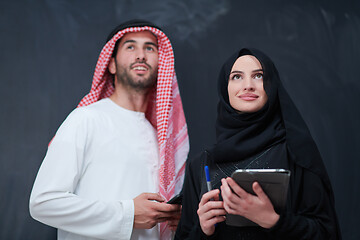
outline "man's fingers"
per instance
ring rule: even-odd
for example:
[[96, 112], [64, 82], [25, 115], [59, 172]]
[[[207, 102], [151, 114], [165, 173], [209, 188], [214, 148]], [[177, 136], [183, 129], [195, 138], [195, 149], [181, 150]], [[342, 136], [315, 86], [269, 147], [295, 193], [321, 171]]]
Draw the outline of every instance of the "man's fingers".
[[172, 221], [174, 221], [175, 222], [180, 220], [181, 216], [181, 212], [177, 213], [176, 213], [172, 215], [171, 220]]
[[181, 205], [163, 203], [165, 199], [163, 199], [160, 195], [156, 193], [143, 193], [134, 198], [134, 206], [135, 210], [134, 219], [134, 228], [143, 229], [148, 229], [153, 227], [156, 223], [163, 222], [173, 219], [180, 220], [181, 210]]
[[176, 215], [180, 215], [179, 213], [171, 212], [157, 212], [155, 215], [155, 220], [163, 220], [165, 219], [167, 221], [177, 219]]
[[143, 194], [145, 198], [145, 199], [150, 200], [154, 200], [159, 202], [163, 202], [166, 200], [158, 194], [156, 193], [143, 193]]
[[160, 203], [154, 202], [153, 205], [154, 209], [160, 212], [170, 212], [171, 214], [175, 213], [180, 213], [181, 211], [181, 206], [176, 204], [172, 204]]
[[156, 221], [156, 222], [161, 223], [161, 222], [165, 222], [169, 221], [169, 217], [159, 217], [161, 218], [157, 218]]
[[168, 225], [173, 226], [177, 226], [179, 222], [178, 218], [177, 220], [171, 219], [172, 220], [168, 220]]

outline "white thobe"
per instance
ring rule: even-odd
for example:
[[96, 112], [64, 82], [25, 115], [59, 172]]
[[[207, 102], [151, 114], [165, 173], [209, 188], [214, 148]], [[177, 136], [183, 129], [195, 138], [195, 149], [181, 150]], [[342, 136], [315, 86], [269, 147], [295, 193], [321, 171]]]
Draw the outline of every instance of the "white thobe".
[[60, 127], [48, 150], [35, 181], [30, 199], [30, 212], [34, 218], [48, 225], [58, 228], [58, 240], [100, 239], [159, 239], [159, 226], [147, 230], [133, 229], [134, 213], [134, 205], [133, 198], [144, 192], [158, 193], [159, 186], [158, 174], [159, 164], [159, 159], [157, 135], [156, 131], [146, 118], [144, 113], [132, 111], [122, 108], [107, 98], [88, 106], [75, 109], [67, 118]]

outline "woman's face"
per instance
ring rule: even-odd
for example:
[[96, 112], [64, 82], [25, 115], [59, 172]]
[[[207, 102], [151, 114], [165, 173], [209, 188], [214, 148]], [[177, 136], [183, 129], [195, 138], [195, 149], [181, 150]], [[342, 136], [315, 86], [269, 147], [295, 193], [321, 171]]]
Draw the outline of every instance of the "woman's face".
[[263, 70], [261, 65], [257, 58], [251, 55], [243, 55], [236, 60], [231, 70], [228, 83], [228, 92], [230, 105], [235, 109], [241, 112], [245, 112], [249, 113], [259, 111], [267, 102], [268, 98], [263, 86]]

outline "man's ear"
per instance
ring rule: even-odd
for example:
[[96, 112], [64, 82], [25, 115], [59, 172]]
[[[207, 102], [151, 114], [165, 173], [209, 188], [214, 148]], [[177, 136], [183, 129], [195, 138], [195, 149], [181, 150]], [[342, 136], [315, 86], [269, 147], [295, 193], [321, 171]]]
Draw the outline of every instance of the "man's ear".
[[115, 58], [113, 57], [111, 57], [108, 67], [109, 72], [112, 74], [116, 74], [116, 69]]

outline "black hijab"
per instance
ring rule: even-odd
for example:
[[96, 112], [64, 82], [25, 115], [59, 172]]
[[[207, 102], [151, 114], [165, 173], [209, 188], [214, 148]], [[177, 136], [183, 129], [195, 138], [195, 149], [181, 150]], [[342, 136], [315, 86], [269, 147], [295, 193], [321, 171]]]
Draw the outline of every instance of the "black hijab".
[[[216, 132], [217, 142], [212, 151], [215, 162], [231, 162], [240, 161], [261, 152], [278, 143], [285, 141], [289, 155], [290, 160], [320, 176], [330, 189], [330, 182], [317, 147], [305, 123], [297, 109], [284, 88], [282, 84], [277, 70], [270, 58], [260, 51], [256, 49], [244, 48], [237, 52], [228, 59], [223, 66], [220, 72], [218, 83], [218, 92], [220, 100], [218, 106], [218, 116], [216, 124]], [[264, 89], [269, 99], [262, 109], [253, 113], [240, 113], [230, 106], [228, 92], [228, 81], [231, 70], [236, 60], [242, 55], [252, 55], [258, 59], [263, 69], [264, 74], [263, 77]]]

